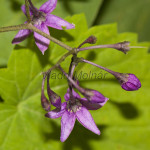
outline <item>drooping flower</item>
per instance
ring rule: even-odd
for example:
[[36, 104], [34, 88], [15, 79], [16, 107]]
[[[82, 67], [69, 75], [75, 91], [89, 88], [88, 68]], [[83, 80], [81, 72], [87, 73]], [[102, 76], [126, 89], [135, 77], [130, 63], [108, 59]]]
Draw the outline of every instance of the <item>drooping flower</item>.
[[[35, 27], [44, 32], [50, 35], [49, 30], [47, 26], [61, 30], [65, 29], [63, 28], [70, 29], [71, 29], [75, 27], [74, 25], [62, 19], [61, 18], [54, 15], [50, 14], [55, 8], [57, 3], [57, 0], [49, 0], [40, 7], [40, 9], [35, 8], [33, 5], [30, 5], [30, 13], [32, 21], [32, 23]], [[35, 32], [34, 33], [35, 42], [38, 47], [43, 54], [47, 49], [50, 43], [50, 40]], [[26, 29], [22, 29], [24, 30], [20, 30], [15, 37], [12, 42], [13, 44], [17, 44], [21, 42], [27, 38], [32, 32], [33, 31]], [[25, 5], [24, 4], [21, 8], [25, 15], [26, 15]]]
[[90, 102], [85, 98], [80, 98], [80, 96], [74, 91], [73, 90], [71, 95], [69, 95], [69, 89], [65, 95], [65, 100], [67, 101], [61, 104], [61, 108], [57, 108], [47, 113], [45, 116], [49, 118], [57, 118], [61, 117], [61, 135], [60, 140], [63, 142], [68, 138], [73, 129], [75, 122], [76, 119], [86, 128], [90, 130], [96, 134], [100, 135], [100, 131], [97, 127], [88, 109], [91, 110], [95, 110], [100, 108], [107, 102], [108, 98], [107, 97], [103, 103], [94, 103]]
[[52, 105], [56, 107], [61, 107], [61, 97], [53, 91], [50, 89], [49, 85], [47, 85], [47, 91], [49, 99]]

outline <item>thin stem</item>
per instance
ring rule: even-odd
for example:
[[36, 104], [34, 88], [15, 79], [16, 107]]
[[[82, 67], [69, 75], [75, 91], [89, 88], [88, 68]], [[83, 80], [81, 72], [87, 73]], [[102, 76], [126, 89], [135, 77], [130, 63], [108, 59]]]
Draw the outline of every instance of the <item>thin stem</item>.
[[43, 108], [47, 111], [51, 110], [50, 109], [50, 103], [48, 99], [46, 97], [44, 93], [44, 88], [46, 76], [45, 74], [43, 77], [42, 83], [41, 94], [41, 104]]
[[106, 45], [99, 45], [87, 47], [82, 48], [78, 48], [77, 50], [78, 52], [81, 51], [93, 49], [104, 48], [114, 48], [115, 44], [110, 44]]
[[10, 26], [6, 27], [2, 27], [0, 28], [0, 32], [4, 32], [13, 31], [25, 29], [28, 29], [28, 24], [19, 24], [21, 25]]
[[60, 65], [58, 67], [61, 71], [68, 79], [76, 89], [78, 89], [80, 93], [85, 93], [85, 90], [78, 85], [73, 79], [69, 76], [68, 75], [62, 68]]
[[27, 18], [28, 22], [31, 22], [31, 18], [30, 13], [28, 0], [25, 0], [25, 6]]
[[66, 49], [69, 51], [73, 50], [73, 48], [67, 45], [60, 41], [49, 35], [44, 32], [43, 32], [35, 27], [30, 23], [26, 23], [28, 24], [23, 24], [14, 26], [2, 27], [0, 28], [0, 32], [6, 32], [20, 30], [25, 29], [29, 29], [35, 32], [36, 32], [41, 35], [57, 44]]
[[[73, 56], [69, 67], [69, 76], [72, 80], [73, 78], [74, 71], [76, 66], [74, 62], [74, 57], [75, 57], [77, 56]], [[72, 91], [72, 85], [69, 81], [68, 83], [69, 87], [69, 92], [71, 97], [72, 96], [73, 98]]]
[[81, 61], [92, 65], [104, 70], [110, 73], [115, 76], [118, 75], [118, 72], [113, 71], [99, 65], [84, 59], [81, 59]]
[[87, 47], [82, 48], [78, 47], [77, 50], [77, 52], [81, 51], [94, 49], [105, 48], [111, 48], [119, 50], [125, 53], [128, 51], [129, 51], [130, 48], [145, 48], [147, 47], [139, 46], [128, 46], [129, 42], [125, 42], [127, 41], [124, 42], [113, 44], [99, 45]]
[[47, 92], [49, 90], [50, 92], [50, 86], [49, 81], [50, 73], [48, 73], [47, 76]]
[[72, 61], [71, 71], [70, 69], [69, 75], [72, 79], [73, 78], [73, 74], [76, 66]]
[[42, 86], [42, 90], [41, 88], [42, 92], [40, 93], [44, 93], [44, 88], [46, 76], [47, 75], [43, 75]]
[[61, 62], [63, 62], [68, 56], [73, 54], [75, 50], [75, 49], [72, 50], [64, 54], [57, 62], [57, 63], [48, 70], [45, 72], [42, 73], [45, 74], [46, 74], [46, 75], [50, 73], [51, 71], [59, 66]]

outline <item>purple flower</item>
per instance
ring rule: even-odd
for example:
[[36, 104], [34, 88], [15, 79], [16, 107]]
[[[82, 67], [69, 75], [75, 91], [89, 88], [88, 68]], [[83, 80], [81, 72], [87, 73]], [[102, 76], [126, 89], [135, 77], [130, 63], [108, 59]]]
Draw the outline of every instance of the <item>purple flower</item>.
[[138, 78], [133, 74], [125, 74], [124, 76], [124, 80], [121, 81], [121, 85], [124, 90], [131, 91], [138, 90], [141, 86], [141, 84]]
[[67, 139], [73, 129], [75, 122], [76, 119], [86, 128], [90, 130], [96, 134], [100, 135], [100, 132], [95, 123], [88, 109], [91, 110], [95, 110], [100, 108], [106, 103], [108, 99], [104, 99], [106, 100], [102, 103], [93, 103], [89, 102], [86, 98], [80, 98], [80, 97], [74, 90], [70, 96], [69, 92], [68, 90], [66, 94], [65, 95], [65, 100], [67, 101], [61, 104], [61, 108], [57, 108], [47, 113], [45, 116], [49, 118], [57, 118], [61, 117], [61, 135], [60, 140], [63, 142]]
[[[67, 29], [71, 29], [75, 27], [73, 24], [71, 24], [64, 20], [54, 15], [50, 14], [55, 8], [57, 3], [57, 0], [49, 0], [41, 6], [39, 10], [35, 8], [32, 6], [30, 6], [30, 13], [32, 21], [32, 23], [35, 27], [44, 32], [50, 35], [49, 30], [47, 26], [61, 30], [63, 30], [63, 26], [64, 27]], [[35, 42], [38, 47], [43, 54], [47, 49], [50, 43], [50, 40], [46, 38], [35, 32], [34, 33]], [[12, 42], [13, 44], [17, 44], [21, 42], [27, 38], [32, 32], [31, 30], [25, 29], [24, 30], [20, 30], [15, 37]], [[26, 15], [25, 5], [24, 4], [21, 8], [25, 15]]]

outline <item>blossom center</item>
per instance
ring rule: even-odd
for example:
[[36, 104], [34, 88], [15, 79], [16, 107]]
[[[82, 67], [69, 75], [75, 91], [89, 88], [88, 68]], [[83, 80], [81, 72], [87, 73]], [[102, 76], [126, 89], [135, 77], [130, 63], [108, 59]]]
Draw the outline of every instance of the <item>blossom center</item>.
[[75, 101], [68, 101], [67, 104], [67, 110], [70, 112], [74, 112], [74, 113], [80, 110], [82, 106], [82, 105], [79, 100], [75, 99], [73, 100]]
[[46, 18], [46, 14], [43, 12], [39, 11], [38, 14], [39, 15], [33, 15], [32, 17], [32, 21], [34, 25], [41, 25], [42, 22], [45, 22]]

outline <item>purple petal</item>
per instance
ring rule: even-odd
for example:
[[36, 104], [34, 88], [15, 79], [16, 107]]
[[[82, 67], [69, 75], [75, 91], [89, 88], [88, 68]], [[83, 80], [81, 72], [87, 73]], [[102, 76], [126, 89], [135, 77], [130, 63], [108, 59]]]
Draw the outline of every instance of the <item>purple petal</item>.
[[[34, 31], [35, 42], [38, 47], [43, 54], [44, 56], [44, 53], [47, 49], [50, 43], [50, 40], [35, 32]], [[45, 24], [42, 24], [37, 26], [36, 24], [36, 27], [40, 30], [44, 32], [49, 35], [50, 35], [49, 30]]]
[[41, 6], [39, 10], [45, 13], [50, 13], [56, 8], [57, 0], [49, 0]]
[[[67, 92], [64, 96], [65, 100], [68, 101], [69, 101], [70, 98], [69, 89], [68, 87]], [[80, 98], [80, 95], [73, 90], [72, 89], [72, 93], [75, 98]]]
[[90, 130], [96, 134], [100, 135], [100, 131], [97, 127], [90, 113], [86, 108], [82, 107], [81, 108], [81, 109], [76, 112], [76, 116], [78, 121], [86, 128]]
[[12, 41], [12, 44], [17, 44], [21, 42], [27, 38], [30, 34], [32, 31], [27, 29], [22, 29], [24, 30], [20, 30]]
[[[26, 9], [24, 4], [23, 6], [22, 4], [21, 9], [26, 16]], [[34, 15], [33, 14], [30, 8], [30, 16]]]
[[63, 142], [67, 139], [71, 132], [74, 126], [76, 117], [75, 118], [75, 113], [71, 112], [65, 111], [63, 115], [62, 114], [61, 123], [61, 137], [60, 138], [61, 142]]
[[53, 28], [60, 29], [58, 30], [63, 30], [64, 28], [63, 27], [67, 28], [65, 29], [71, 29], [76, 27], [72, 24], [62, 19], [61, 18], [51, 14], [48, 14], [46, 18], [45, 24], [48, 26], [52, 27]]
[[67, 105], [66, 101], [65, 103], [62, 103], [61, 108], [62, 109], [58, 108], [57, 108], [45, 114], [45, 116], [49, 118], [53, 118], [53, 119], [61, 117], [65, 111], [65, 109]]
[[83, 105], [84, 106], [89, 110], [96, 110], [102, 107], [109, 99], [107, 98], [105, 98], [105, 101], [101, 103], [92, 103], [85, 98], [81, 98], [80, 101]]

